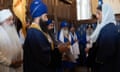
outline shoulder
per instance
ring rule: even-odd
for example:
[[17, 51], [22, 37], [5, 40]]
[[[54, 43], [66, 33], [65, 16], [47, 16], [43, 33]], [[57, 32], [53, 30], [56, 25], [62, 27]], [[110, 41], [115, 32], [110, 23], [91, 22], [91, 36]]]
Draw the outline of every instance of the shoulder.
[[46, 39], [45, 35], [39, 30], [33, 28], [29, 28], [27, 32], [27, 37], [25, 38], [32, 39]]
[[41, 31], [34, 28], [29, 28], [27, 32], [27, 35], [31, 35], [29, 34], [36, 35], [36, 34], [39, 35], [43, 35], [43, 33]]
[[102, 28], [104, 29], [102, 29], [100, 34], [104, 35], [102, 36], [107, 36], [111, 37], [117, 35], [118, 33], [117, 28], [114, 23], [110, 23], [108, 24], [104, 27]]
[[108, 24], [104, 27], [103, 28], [101, 31], [113, 33], [111, 32], [117, 32], [117, 28], [114, 23], [110, 23]]
[[102, 30], [109, 31], [116, 31], [117, 29], [117, 28], [114, 23], [110, 23], [108, 24], [104, 27], [103, 28]]

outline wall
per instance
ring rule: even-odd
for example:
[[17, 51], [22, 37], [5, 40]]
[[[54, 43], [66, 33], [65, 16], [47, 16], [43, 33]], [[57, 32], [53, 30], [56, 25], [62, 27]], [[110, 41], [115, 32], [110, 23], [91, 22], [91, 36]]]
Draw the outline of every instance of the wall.
[[[73, 3], [70, 5], [65, 4], [61, 2], [58, 0], [43, 0], [44, 4], [45, 2], [48, 7], [48, 15], [50, 15], [50, 18], [54, 18], [57, 22], [58, 21], [66, 20], [73, 23], [78, 23], [76, 24], [80, 23], [89, 22], [87, 23], [92, 23], [96, 20], [94, 19], [83, 21], [78, 21], [80, 22], [76, 21], [77, 16], [76, 18], [76, 0], [72, 0]], [[11, 8], [12, 6], [12, 0], [0, 0], [0, 9], [5, 8]], [[98, 4], [98, 0], [91, 0], [92, 12], [94, 15], [96, 12], [96, 8]], [[120, 0], [110, 0], [111, 1], [115, 1], [113, 2], [114, 6], [113, 4], [115, 11], [119, 10], [120, 10], [120, 8], [116, 8], [119, 7], [120, 7], [118, 3], [120, 3], [119, 1], [120, 1]], [[29, 6], [32, 0], [27, 0], [28, 7], [27, 5], [28, 12], [29, 10]], [[105, 0], [103, 1], [108, 2], [109, 0]], [[119, 17], [118, 19], [120, 19]], [[118, 12], [120, 13], [119, 11]]]

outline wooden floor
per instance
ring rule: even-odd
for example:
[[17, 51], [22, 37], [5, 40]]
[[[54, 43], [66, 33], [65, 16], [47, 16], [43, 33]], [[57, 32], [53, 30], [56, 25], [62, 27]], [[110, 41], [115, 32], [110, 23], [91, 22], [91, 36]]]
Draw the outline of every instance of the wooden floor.
[[89, 71], [87, 67], [77, 67], [75, 70], [75, 72], [90, 72], [90, 69]]

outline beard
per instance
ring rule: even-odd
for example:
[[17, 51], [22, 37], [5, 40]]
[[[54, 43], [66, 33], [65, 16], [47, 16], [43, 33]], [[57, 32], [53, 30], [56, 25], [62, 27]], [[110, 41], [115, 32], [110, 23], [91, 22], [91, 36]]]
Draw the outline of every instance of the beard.
[[[18, 39], [19, 39], [17, 33], [17, 31], [14, 24], [10, 25], [4, 24], [3, 27], [4, 29], [7, 33], [11, 39], [11, 40]], [[13, 38], [15, 39], [12, 39]]]
[[63, 31], [64, 36], [67, 37], [68, 37], [69, 31], [67, 30], [62, 29]]
[[48, 33], [47, 23], [46, 25], [47, 22], [42, 20], [43, 19], [40, 19], [39, 24], [43, 32]]
[[13, 59], [17, 59], [16, 58], [18, 54], [19, 52], [19, 55], [22, 51], [22, 46], [19, 39], [17, 32], [17, 31], [14, 24], [9, 25], [5, 24], [3, 24], [3, 27], [6, 32], [8, 35], [12, 45], [12, 50], [14, 51], [15, 55]]
[[54, 34], [54, 28], [49, 30], [48, 31], [48, 32]]
[[55, 34], [54, 33], [54, 28], [50, 30], [48, 30], [48, 32], [54, 42], [55, 35], [54, 37]]
[[93, 32], [93, 30], [87, 30], [86, 33], [89, 37]]
[[3, 44], [0, 44], [0, 50], [1, 48], [7, 58], [11, 60], [9, 61], [13, 60], [17, 60], [18, 55], [20, 55], [22, 51], [22, 47], [19, 41], [19, 39], [17, 33], [17, 32], [14, 25], [13, 24], [11, 25], [4, 24], [0, 26], [3, 28], [4, 32], [1, 33], [4, 33], [0, 35], [0, 37], [1, 35], [3, 40], [0, 39], [0, 42]]

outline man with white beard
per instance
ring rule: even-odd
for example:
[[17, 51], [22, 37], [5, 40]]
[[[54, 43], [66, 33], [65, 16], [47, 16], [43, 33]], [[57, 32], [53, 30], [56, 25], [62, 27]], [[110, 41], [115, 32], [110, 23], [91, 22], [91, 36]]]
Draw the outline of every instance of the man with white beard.
[[[62, 59], [63, 63], [62, 61], [63, 65], [62, 67], [65, 67], [60, 69], [64, 69], [65, 72], [69, 72], [73, 65], [72, 65], [71, 61], [72, 57], [71, 59], [70, 47], [70, 43], [71, 44], [69, 40], [69, 30], [68, 29], [69, 25], [66, 21], [62, 21], [60, 25], [60, 31], [58, 32], [57, 39], [59, 42], [64, 44], [64, 47], [68, 49], [67, 51], [62, 54]], [[62, 70], [58, 72], [64, 72]]]
[[16, 29], [14, 24], [13, 23], [13, 16], [10, 10], [8, 9], [2, 9], [4, 10], [0, 10], [0, 72], [23, 72], [21, 71], [22, 69], [21, 67], [21, 70], [19, 66], [21, 65], [22, 57], [22, 45], [20, 44]]

